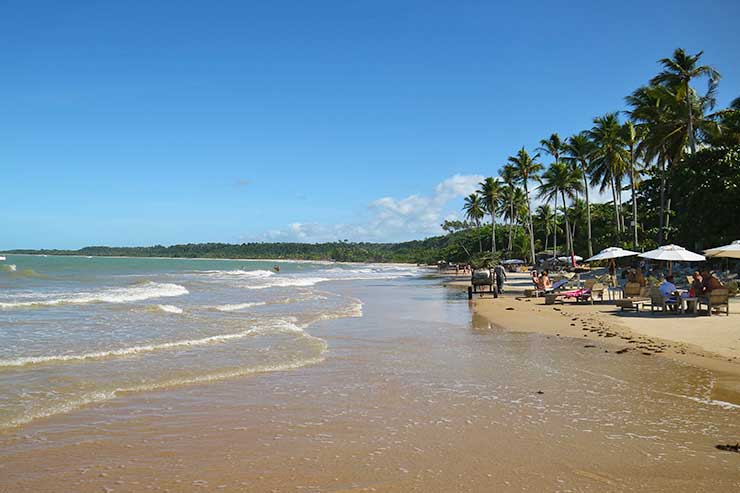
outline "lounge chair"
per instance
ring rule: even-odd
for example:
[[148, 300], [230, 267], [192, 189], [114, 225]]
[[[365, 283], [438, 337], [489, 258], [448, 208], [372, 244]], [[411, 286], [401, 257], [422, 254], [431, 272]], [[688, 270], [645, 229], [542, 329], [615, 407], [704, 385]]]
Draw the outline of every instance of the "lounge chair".
[[645, 296], [645, 289], [638, 283], [627, 283], [624, 288], [623, 292], [624, 294], [623, 298], [615, 300], [615, 305], [620, 308], [621, 311], [632, 310], [639, 312], [643, 305], [651, 300], [649, 297]]
[[675, 306], [677, 311], [681, 311], [683, 303], [682, 300], [677, 297], [665, 297], [658, 287], [651, 287], [650, 294], [651, 312], [659, 310], [665, 313], [669, 313], [668, 308]]
[[729, 289], [725, 288], [716, 288], [710, 292], [707, 296], [700, 297], [697, 302], [699, 307], [703, 304], [707, 306], [708, 315], [711, 316], [714, 309], [723, 308], [727, 316], [729, 316]]
[[589, 301], [593, 304], [592, 290], [588, 289], [579, 289], [560, 293], [561, 296], [566, 299], [575, 299], [576, 303], [583, 302], [589, 302]]

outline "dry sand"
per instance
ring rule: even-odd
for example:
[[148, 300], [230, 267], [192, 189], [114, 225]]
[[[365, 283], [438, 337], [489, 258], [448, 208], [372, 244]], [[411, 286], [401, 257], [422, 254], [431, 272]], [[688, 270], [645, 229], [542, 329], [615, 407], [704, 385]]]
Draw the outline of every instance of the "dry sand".
[[[570, 302], [545, 306], [543, 298], [524, 298], [524, 290], [532, 287], [528, 273], [514, 273], [509, 275], [504, 295], [496, 299], [488, 295], [473, 297], [474, 315], [501, 329], [595, 340], [618, 351], [636, 351], [647, 356], [657, 355], [665, 356], [717, 372], [718, 381], [713, 397], [740, 404], [740, 299], [731, 300], [730, 315], [680, 315], [646, 311], [636, 312], [621, 312], [611, 301], [597, 302], [593, 305]], [[452, 276], [445, 284], [450, 287], [466, 289], [469, 284], [468, 276]]]

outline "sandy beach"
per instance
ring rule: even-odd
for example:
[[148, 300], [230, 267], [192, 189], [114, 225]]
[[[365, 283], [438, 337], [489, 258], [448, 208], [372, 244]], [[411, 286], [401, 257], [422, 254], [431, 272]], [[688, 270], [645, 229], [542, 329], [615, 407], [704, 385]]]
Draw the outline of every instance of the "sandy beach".
[[[685, 315], [667, 315], [649, 310], [622, 312], [609, 301], [587, 304], [570, 302], [545, 306], [543, 298], [529, 298], [524, 296], [524, 290], [530, 288], [531, 282], [528, 273], [510, 273], [505, 295], [497, 299], [476, 296], [473, 300], [474, 312], [483, 324], [487, 323], [500, 329], [586, 339], [612, 351], [633, 352], [648, 356], [662, 356], [711, 370], [716, 373], [718, 381], [713, 393], [715, 398], [740, 404], [740, 299], [731, 299], [730, 315], [703, 316]], [[444, 284], [453, 288], [466, 289], [469, 284], [467, 276], [453, 276]]]
[[[462, 290], [443, 288], [438, 278], [407, 281], [357, 282], [330, 288], [363, 301], [363, 317], [321, 321], [308, 329], [312, 336], [326, 340], [329, 349], [323, 362], [298, 369], [143, 393], [121, 394], [117, 399], [47, 418], [0, 434], [0, 491], [79, 491], [434, 491], [714, 491], [740, 488], [740, 455], [716, 450], [715, 445], [734, 442], [740, 433], [737, 407], [714, 399], [715, 373], [674, 359], [644, 356], [638, 347], [620, 355], [614, 348], [631, 345], [618, 336], [605, 337], [610, 328], [600, 326], [601, 313], [590, 307], [544, 307], [512, 297], [469, 304]], [[598, 332], [582, 331], [583, 325], [594, 326]]]

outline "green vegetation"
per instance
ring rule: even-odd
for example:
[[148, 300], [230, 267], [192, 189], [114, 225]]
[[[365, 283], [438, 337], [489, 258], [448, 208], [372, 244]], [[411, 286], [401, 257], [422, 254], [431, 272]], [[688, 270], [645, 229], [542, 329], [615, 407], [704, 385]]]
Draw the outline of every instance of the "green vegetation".
[[[541, 141], [536, 153], [531, 156], [523, 146], [497, 172], [503, 184], [494, 200], [486, 185], [494, 178], [486, 178], [479, 193], [486, 205], [484, 211], [495, 225], [497, 215], [510, 223], [510, 237], [507, 245], [501, 245], [504, 256], [534, 259], [536, 252], [544, 250], [561, 255], [575, 253], [590, 255], [608, 246], [620, 246], [640, 250], [674, 242], [695, 251], [728, 243], [740, 237], [740, 135], [740, 98], [735, 99], [728, 108], [713, 112], [721, 73], [709, 65], [700, 65], [702, 51], [692, 56], [677, 48], [672, 57], [659, 60], [662, 71], [627, 97], [626, 121], [620, 121], [620, 112], [612, 112], [593, 118], [592, 127], [563, 140], [556, 132]], [[597, 187], [600, 193], [610, 193], [612, 200], [604, 204], [591, 204], [588, 187]], [[700, 93], [691, 84], [698, 78], [705, 78], [708, 84], [706, 92]], [[532, 215], [530, 191], [545, 202]], [[553, 159], [546, 170], [540, 162], [541, 152]], [[524, 241], [514, 235], [514, 224]], [[629, 203], [623, 202], [625, 192], [629, 192]], [[474, 203], [475, 197], [466, 198], [466, 204]], [[499, 245], [492, 245], [491, 252], [498, 251]]]

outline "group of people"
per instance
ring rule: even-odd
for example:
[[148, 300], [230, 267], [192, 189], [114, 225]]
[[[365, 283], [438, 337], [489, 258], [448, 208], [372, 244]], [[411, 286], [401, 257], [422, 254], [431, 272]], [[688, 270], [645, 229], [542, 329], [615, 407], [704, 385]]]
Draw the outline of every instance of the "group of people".
[[715, 289], [723, 288], [724, 286], [721, 281], [705, 268], [703, 271], [695, 271], [692, 276], [693, 280], [691, 284], [689, 295], [692, 297], [696, 297], [705, 296]]
[[699, 298], [707, 295], [716, 289], [725, 287], [720, 280], [712, 274], [708, 269], [700, 271], [695, 271], [692, 276], [692, 280], [689, 291], [680, 293], [677, 288], [674, 281], [675, 279], [672, 274], [667, 275], [659, 287], [662, 295], [667, 299], [675, 299], [679, 296], [686, 298]]
[[550, 278], [547, 270], [543, 270], [539, 275], [537, 270], [533, 270], [531, 274], [533, 283], [536, 289], [541, 290], [547, 290], [552, 288], [552, 282]]

